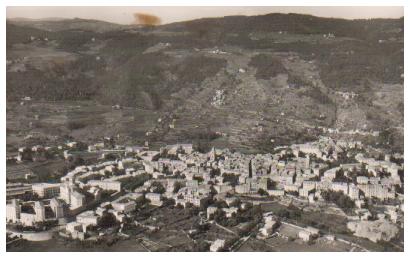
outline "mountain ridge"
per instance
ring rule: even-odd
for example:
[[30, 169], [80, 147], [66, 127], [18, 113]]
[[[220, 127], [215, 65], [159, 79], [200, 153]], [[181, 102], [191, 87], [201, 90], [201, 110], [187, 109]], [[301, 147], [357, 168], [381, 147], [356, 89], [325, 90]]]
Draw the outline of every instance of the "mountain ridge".
[[[92, 100], [104, 104], [141, 108], [162, 113], [168, 117], [178, 117], [180, 130], [170, 130], [167, 125], [156, 129], [158, 138], [181, 138], [190, 130], [195, 131], [195, 125], [233, 134], [230, 141], [259, 143], [275, 138], [278, 143], [285, 139], [291, 140], [301, 134], [312, 135], [306, 128], [321, 126], [343, 130], [385, 130], [387, 125], [394, 127], [403, 126], [403, 19], [345, 20], [294, 14], [270, 14], [258, 16], [233, 16], [221, 18], [209, 18], [150, 27], [113, 25], [103, 28], [107, 24], [88, 20], [52, 21], [45, 25], [48, 30], [7, 21], [7, 101], [15, 101], [27, 95], [34, 99], [58, 101], [73, 100]], [[250, 130], [256, 137], [247, 137], [245, 132]], [[270, 135], [272, 130], [281, 136]]]

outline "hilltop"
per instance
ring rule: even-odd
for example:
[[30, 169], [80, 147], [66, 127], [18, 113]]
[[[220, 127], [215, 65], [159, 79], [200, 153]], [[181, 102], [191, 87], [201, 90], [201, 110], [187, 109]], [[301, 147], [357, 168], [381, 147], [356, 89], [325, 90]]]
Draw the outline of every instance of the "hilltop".
[[[92, 20], [74, 19], [35, 21], [17, 19], [7, 21], [7, 101], [14, 102], [27, 95], [38, 101], [92, 101], [104, 105], [114, 105], [154, 112], [161, 122], [150, 121], [149, 140], [169, 142], [200, 139], [223, 145], [268, 150], [271, 146], [314, 139], [321, 133], [317, 127], [334, 128], [341, 130], [381, 131], [384, 138], [374, 140], [387, 146], [399, 144], [396, 149], [402, 149], [403, 117], [403, 19], [342, 20], [295, 14], [270, 14], [258, 16], [234, 16], [218, 18], [209, 18], [152, 27], [128, 26]], [[118, 123], [107, 132], [133, 135], [136, 126], [147, 126], [147, 120], [142, 121], [137, 122]]]

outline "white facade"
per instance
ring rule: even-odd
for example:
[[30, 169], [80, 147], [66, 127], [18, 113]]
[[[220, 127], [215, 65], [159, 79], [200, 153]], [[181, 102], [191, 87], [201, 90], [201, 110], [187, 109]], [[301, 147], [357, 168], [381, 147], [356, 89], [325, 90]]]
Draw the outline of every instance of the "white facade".
[[16, 199], [13, 199], [10, 204], [7, 204], [6, 207], [6, 220], [11, 222], [16, 223], [19, 221], [21, 212], [21, 208], [20, 205]]
[[75, 192], [72, 192], [70, 196], [71, 202], [70, 209], [74, 210], [75, 209], [83, 207], [85, 204], [85, 196], [82, 194], [78, 192], [74, 191]]
[[58, 196], [60, 192], [60, 185], [59, 183], [55, 184], [43, 183], [37, 183], [39, 184], [34, 184], [32, 185], [33, 193], [35, 193], [41, 198], [50, 198], [56, 196]]

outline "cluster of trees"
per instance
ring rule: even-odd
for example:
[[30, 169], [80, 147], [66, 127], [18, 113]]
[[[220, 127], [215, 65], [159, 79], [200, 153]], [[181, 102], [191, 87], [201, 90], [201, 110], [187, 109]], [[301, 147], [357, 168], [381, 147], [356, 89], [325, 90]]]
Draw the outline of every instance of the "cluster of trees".
[[268, 196], [268, 192], [261, 188], [258, 189], [258, 194], [262, 196]]
[[115, 217], [112, 213], [104, 213], [99, 220], [97, 225], [102, 228], [109, 228], [114, 226], [117, 225], [117, 221]]
[[349, 172], [349, 176], [352, 180], [353, 182], [357, 182], [357, 177], [359, 176], [363, 176], [370, 177], [373, 175], [367, 171], [365, 164], [362, 164], [360, 169], [358, 169], [355, 167]]
[[255, 76], [258, 79], [269, 79], [276, 76], [281, 73], [285, 73], [287, 72], [280, 59], [274, 57], [270, 55], [264, 54], [259, 54], [253, 57], [252, 57], [250, 62], [249, 65], [255, 67], [257, 70]]
[[341, 191], [333, 191], [329, 190], [327, 191], [323, 191], [321, 194], [321, 195], [325, 201], [334, 203], [335, 204], [340, 208], [346, 212], [347, 211], [349, 211], [355, 207], [355, 204], [353, 200], [352, 200]]
[[340, 169], [336, 171], [336, 175], [334, 179], [333, 178], [333, 182], [343, 182], [348, 183], [352, 182], [352, 179], [349, 177], [345, 176], [344, 170]]
[[[241, 223], [250, 223], [250, 224], [254, 223], [255, 225], [262, 221], [263, 215], [262, 209], [261, 209], [260, 205], [256, 205], [244, 210], [239, 209], [238, 212], [233, 214], [231, 218], [226, 218], [226, 214], [222, 209], [217, 206], [218, 208], [216, 212], [209, 217], [214, 220], [219, 224], [223, 226], [232, 227], [236, 226]], [[244, 232], [245, 233], [249, 233], [249, 229], [248, 231]]]
[[179, 190], [184, 187], [184, 184], [181, 182], [175, 181], [173, 187], [174, 187], [173, 192], [174, 193], [178, 193]]
[[150, 189], [153, 193], [156, 193], [161, 194], [165, 193], [166, 190], [163, 185], [159, 182], [156, 182], [156, 181], [152, 183]]
[[292, 204], [291, 204], [286, 208], [282, 208], [276, 211], [275, 213], [278, 217], [290, 219], [298, 219], [301, 217], [302, 213], [302, 211], [297, 207]]
[[146, 173], [145, 173], [129, 179], [128, 178], [126, 182], [122, 182], [122, 186], [124, 189], [132, 191], [139, 187], [141, 187], [144, 183], [150, 179], [151, 179], [151, 175]]

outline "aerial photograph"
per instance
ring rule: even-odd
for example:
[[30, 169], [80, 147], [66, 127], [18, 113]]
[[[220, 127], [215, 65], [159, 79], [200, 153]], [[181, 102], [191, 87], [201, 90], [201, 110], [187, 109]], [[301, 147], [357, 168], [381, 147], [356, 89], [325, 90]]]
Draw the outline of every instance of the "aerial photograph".
[[112, 7], [48, 6], [7, 6], [4, 19], [6, 64], [5, 145], [5, 230], [6, 252], [404, 252], [404, 7], [398, 6], [315, 6], [269, 7], [116, 6]]

